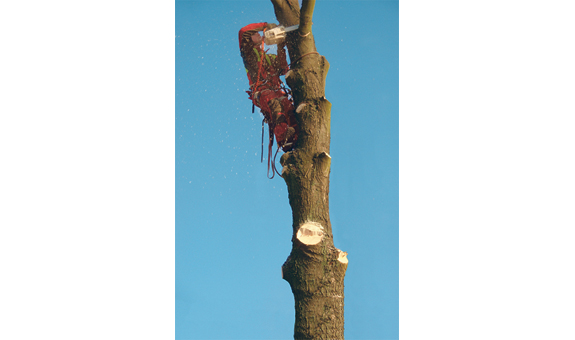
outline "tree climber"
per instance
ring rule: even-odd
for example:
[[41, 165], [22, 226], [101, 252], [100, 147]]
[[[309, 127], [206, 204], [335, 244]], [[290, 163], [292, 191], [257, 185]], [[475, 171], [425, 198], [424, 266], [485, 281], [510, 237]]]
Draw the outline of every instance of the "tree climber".
[[285, 41], [277, 43], [277, 55], [265, 53], [263, 39], [259, 32], [276, 27], [274, 23], [255, 23], [243, 27], [239, 32], [239, 46], [250, 84], [249, 97], [253, 104], [259, 108], [264, 116], [262, 127], [264, 122], [269, 124], [268, 173], [269, 174], [270, 163], [272, 167], [272, 178], [277, 171], [271, 158], [274, 134], [279, 148], [286, 152], [293, 148], [297, 139], [297, 127], [292, 100], [288, 96], [288, 92], [279, 76], [285, 75], [289, 68], [286, 58]]

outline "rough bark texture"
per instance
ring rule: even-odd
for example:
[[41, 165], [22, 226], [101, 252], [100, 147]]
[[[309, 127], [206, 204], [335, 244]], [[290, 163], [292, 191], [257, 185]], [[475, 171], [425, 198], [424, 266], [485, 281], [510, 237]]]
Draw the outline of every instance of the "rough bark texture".
[[[282, 267], [283, 278], [290, 284], [295, 300], [295, 316], [294, 339], [344, 339], [344, 278], [347, 265], [346, 254], [334, 247], [329, 212], [329, 179], [331, 160], [330, 153], [330, 124], [331, 104], [325, 97], [325, 82], [329, 66], [327, 60], [317, 53], [311, 27], [315, 1], [302, 1], [301, 15], [297, 0], [271, 0], [274, 6], [276, 16], [280, 24], [287, 27], [300, 23], [299, 30], [288, 33], [286, 41], [291, 62], [291, 69], [286, 76], [286, 81], [292, 92], [296, 109], [296, 118], [300, 131], [295, 149], [281, 156], [282, 176], [287, 185], [293, 218], [292, 251]], [[320, 241], [314, 244], [306, 239], [306, 235], [319, 236]], [[314, 228], [307, 228], [303, 224], [318, 226]]]

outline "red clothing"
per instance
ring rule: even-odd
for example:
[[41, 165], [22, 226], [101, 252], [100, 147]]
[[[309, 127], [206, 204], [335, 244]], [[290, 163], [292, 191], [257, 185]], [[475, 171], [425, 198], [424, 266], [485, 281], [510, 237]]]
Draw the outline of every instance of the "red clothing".
[[[243, 27], [239, 32], [239, 46], [248, 77], [250, 86], [248, 93], [255, 106], [259, 107], [275, 137], [277, 143], [284, 151], [288, 151], [294, 146], [297, 139], [297, 126], [294, 114], [293, 104], [284, 90], [280, 76], [285, 74], [289, 69], [286, 58], [286, 52], [284, 46], [278, 46], [277, 56], [265, 53], [263, 42], [255, 43], [252, 36], [269, 28], [274, 28], [275, 24], [255, 23]], [[270, 139], [270, 151], [274, 141]], [[291, 127], [291, 133], [287, 132]]]
[[[244, 26], [239, 32], [239, 45], [244, 65], [247, 71], [251, 90], [255, 91], [259, 90], [259, 84], [257, 89], [252, 88], [256, 82], [267, 83], [265, 87], [269, 88], [274, 87], [280, 87], [281, 83], [279, 76], [284, 75], [289, 68], [287, 62], [285, 48], [278, 46], [278, 55], [264, 53], [263, 43], [254, 43], [251, 36], [258, 34], [266, 29], [275, 27], [275, 24], [259, 23]], [[260, 58], [264, 58], [263, 62], [260, 69]]]

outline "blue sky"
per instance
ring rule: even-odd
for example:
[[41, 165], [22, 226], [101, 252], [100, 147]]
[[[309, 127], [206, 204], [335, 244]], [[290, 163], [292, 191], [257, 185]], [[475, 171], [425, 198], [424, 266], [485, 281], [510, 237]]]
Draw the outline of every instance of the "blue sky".
[[[251, 104], [247, 96], [248, 82], [238, 48], [237, 33], [241, 27], [254, 22], [276, 22], [271, 1], [256, 1], [176, 2], [176, 335], [176, 339], [293, 339], [294, 308], [292, 294], [288, 283], [281, 279], [280, 268], [291, 251], [291, 215], [285, 183], [281, 178], [267, 179], [267, 162], [261, 163], [261, 112], [251, 113]], [[317, 49], [330, 63], [325, 96], [332, 102], [330, 211], [336, 247], [348, 252], [350, 261], [345, 280], [345, 332], [348, 339], [396, 339], [398, 335], [398, 7], [397, 1], [333, 2], [318, 1], [314, 10], [313, 28]]]

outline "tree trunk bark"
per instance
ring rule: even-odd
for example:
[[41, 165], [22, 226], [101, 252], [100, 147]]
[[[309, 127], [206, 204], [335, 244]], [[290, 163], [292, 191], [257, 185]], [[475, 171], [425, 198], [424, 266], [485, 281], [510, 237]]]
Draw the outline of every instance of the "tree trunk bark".
[[286, 81], [292, 92], [299, 131], [297, 143], [294, 149], [284, 154], [280, 160], [282, 167], [282, 176], [287, 185], [293, 221], [292, 251], [282, 267], [282, 276], [290, 284], [295, 300], [295, 316], [294, 339], [344, 339], [344, 278], [347, 267], [347, 253], [335, 248], [329, 215], [329, 179], [331, 159], [330, 154], [330, 124], [331, 104], [325, 97], [325, 81], [329, 67], [327, 60], [316, 51], [315, 43], [311, 28], [315, 0], [302, 2], [301, 13], [297, 0], [271, 0], [279, 23], [286, 27], [299, 24], [299, 29], [288, 33], [286, 41], [291, 63], [290, 71], [286, 75]]

